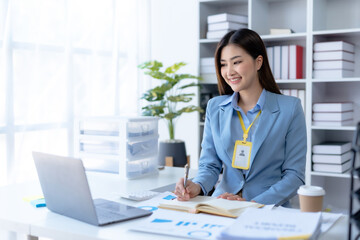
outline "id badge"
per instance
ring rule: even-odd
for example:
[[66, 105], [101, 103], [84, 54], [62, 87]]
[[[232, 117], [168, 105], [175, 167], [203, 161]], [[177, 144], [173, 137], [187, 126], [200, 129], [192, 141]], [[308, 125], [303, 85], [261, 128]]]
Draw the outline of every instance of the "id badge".
[[232, 163], [232, 167], [240, 169], [248, 170], [250, 166], [250, 160], [252, 144], [251, 142], [245, 142], [238, 140], [235, 143], [233, 156]]

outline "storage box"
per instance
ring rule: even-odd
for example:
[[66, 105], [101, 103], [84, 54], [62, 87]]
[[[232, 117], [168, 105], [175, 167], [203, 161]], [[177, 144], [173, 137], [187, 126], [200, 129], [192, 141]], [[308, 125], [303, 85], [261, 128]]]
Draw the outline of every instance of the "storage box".
[[75, 126], [75, 154], [82, 159], [86, 170], [117, 173], [122, 177], [130, 178], [139, 177], [153, 173], [157, 173], [158, 143], [158, 118], [152, 117], [95, 117], [91, 118], [86, 118], [77, 120]]
[[158, 167], [157, 160], [158, 160], [157, 156], [154, 157], [152, 157], [138, 160], [130, 161], [126, 161], [126, 176], [129, 180], [130, 179], [138, 178], [143, 176], [152, 174], [157, 172]]

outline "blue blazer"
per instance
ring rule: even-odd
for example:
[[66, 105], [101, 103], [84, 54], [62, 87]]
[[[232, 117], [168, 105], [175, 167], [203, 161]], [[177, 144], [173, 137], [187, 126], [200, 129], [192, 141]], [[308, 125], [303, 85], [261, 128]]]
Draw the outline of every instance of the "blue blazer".
[[266, 92], [265, 103], [259, 117], [252, 146], [249, 172], [245, 176], [241, 170], [231, 167], [234, 143], [230, 138], [232, 129], [230, 122], [234, 110], [229, 100], [231, 96], [225, 95], [212, 98], [207, 104], [206, 115], [198, 173], [192, 182], [199, 183], [205, 195], [209, 193], [217, 183], [222, 167], [224, 167], [222, 179], [216, 188], [212, 196], [217, 196], [226, 192], [236, 194], [242, 189], [242, 196], [248, 201], [253, 200], [259, 203], [265, 204], [288, 205], [288, 200], [295, 195], [299, 186], [304, 184], [307, 146], [306, 128], [304, 114], [299, 98]]

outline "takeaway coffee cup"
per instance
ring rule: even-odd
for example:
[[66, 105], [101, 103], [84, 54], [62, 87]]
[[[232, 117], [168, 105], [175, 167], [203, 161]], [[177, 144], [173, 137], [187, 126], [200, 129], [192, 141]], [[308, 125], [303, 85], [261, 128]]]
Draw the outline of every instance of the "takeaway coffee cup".
[[301, 212], [317, 212], [322, 211], [323, 200], [324, 194], [325, 196], [325, 191], [322, 187], [316, 186], [315, 186], [304, 185], [300, 186], [297, 192], [299, 196], [300, 208]]

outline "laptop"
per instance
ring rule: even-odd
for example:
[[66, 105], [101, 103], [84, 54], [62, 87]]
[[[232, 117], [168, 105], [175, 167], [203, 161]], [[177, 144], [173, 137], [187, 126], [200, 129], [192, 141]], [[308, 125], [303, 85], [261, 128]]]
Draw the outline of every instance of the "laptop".
[[47, 208], [52, 211], [59, 214], [85, 222], [94, 225], [100, 226], [108, 224], [137, 218], [152, 215], [151, 211], [146, 210], [107, 200], [103, 199], [93, 199], [91, 194], [82, 160], [74, 158], [57, 156], [38, 152], [33, 152], [33, 156]]

